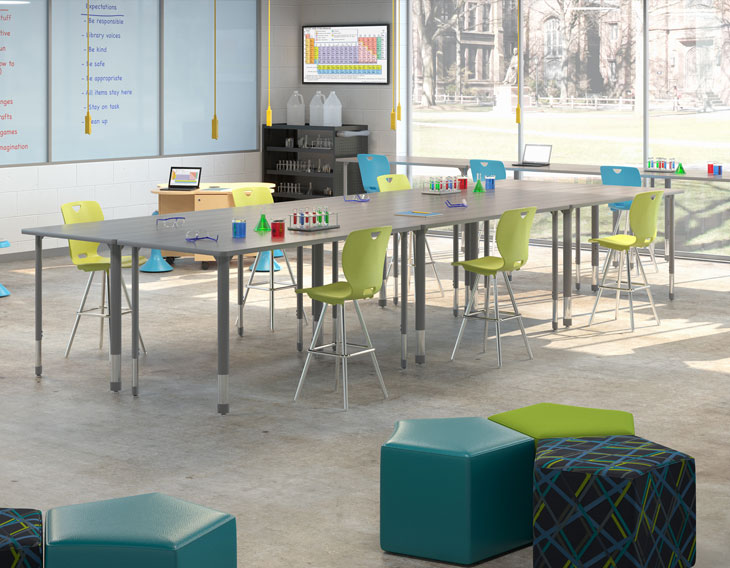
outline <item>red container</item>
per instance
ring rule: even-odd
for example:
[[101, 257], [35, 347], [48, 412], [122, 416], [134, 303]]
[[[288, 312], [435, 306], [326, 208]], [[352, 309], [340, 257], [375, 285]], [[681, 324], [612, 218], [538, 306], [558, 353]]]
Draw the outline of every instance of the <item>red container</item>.
[[458, 178], [458, 189], [462, 190], [466, 190], [468, 181], [467, 177], [463, 176], [462, 176]]
[[271, 224], [272, 234], [272, 238], [284, 238], [285, 234], [285, 224], [284, 220], [274, 220]]
[[707, 165], [707, 171], [708, 175], [714, 175], [714, 162], [708, 162]]

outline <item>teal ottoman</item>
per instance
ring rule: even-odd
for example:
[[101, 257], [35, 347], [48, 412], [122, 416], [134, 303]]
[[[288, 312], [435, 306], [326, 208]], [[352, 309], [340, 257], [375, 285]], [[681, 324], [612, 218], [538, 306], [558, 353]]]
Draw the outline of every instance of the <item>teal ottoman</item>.
[[384, 551], [461, 564], [471, 564], [531, 543], [532, 537], [532, 472], [536, 445], [532, 438], [481, 417], [465, 418], [404, 420], [397, 422], [392, 437], [381, 449], [381, 546]]
[[46, 520], [45, 547], [45, 568], [199, 568], [203, 566], [214, 566], [218, 568], [237, 568], [235, 518], [230, 515], [161, 494], [149, 494], [56, 508], [49, 511]]

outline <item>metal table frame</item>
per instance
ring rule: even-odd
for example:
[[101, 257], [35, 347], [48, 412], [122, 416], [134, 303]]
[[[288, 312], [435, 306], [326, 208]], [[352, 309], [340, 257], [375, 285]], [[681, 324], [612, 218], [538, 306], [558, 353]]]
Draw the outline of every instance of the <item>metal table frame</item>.
[[[557, 329], [558, 296], [557, 215], [561, 211], [564, 221], [564, 238], [570, 243], [570, 222], [572, 211], [577, 207], [595, 206], [610, 201], [631, 199], [644, 189], [612, 186], [608, 192], [603, 186], [577, 186], [573, 184], [504, 180], [494, 192], [465, 195], [470, 205], [466, 208], [447, 208], [441, 198], [407, 191], [371, 195], [368, 203], [348, 203], [337, 197], [309, 201], [310, 207], [326, 206], [340, 213], [340, 228], [314, 233], [286, 232], [285, 238], [275, 240], [268, 234], [259, 234], [250, 229], [246, 239], [232, 239], [231, 234], [231, 219], [242, 217], [251, 212], [245, 208], [186, 213], [187, 222], [184, 228], [158, 229], [152, 216], [70, 225], [24, 229], [22, 233], [35, 235], [36, 271], [35, 305], [36, 375], [42, 376], [42, 238], [50, 237], [98, 242], [108, 245], [111, 253], [110, 323], [111, 391], [119, 391], [121, 386], [121, 253], [124, 246], [131, 247], [133, 263], [132, 286], [132, 388], [134, 396], [139, 393], [138, 341], [139, 293], [138, 257], [140, 248], [155, 248], [213, 255], [217, 259], [218, 413], [229, 413], [229, 345], [230, 333], [229, 278], [230, 261], [233, 256], [265, 250], [297, 248], [297, 285], [303, 287], [303, 246], [312, 246], [312, 286], [323, 285], [323, 245], [344, 240], [351, 231], [386, 224], [392, 224], [394, 234], [400, 234], [402, 367], [407, 363], [408, 289], [408, 233], [415, 233], [415, 299], [416, 363], [426, 362], [425, 266], [425, 233], [429, 227], [466, 224], [466, 259], [478, 257], [477, 227], [479, 222], [498, 218], [506, 209], [535, 205], [540, 212], [551, 212], [553, 220], [553, 329]], [[571, 303], [572, 272], [570, 247], [566, 247], [563, 256], [563, 319], [566, 326], [572, 324]], [[219, 241], [185, 242], [185, 231], [196, 228], [219, 234]], [[286, 217], [292, 204], [280, 203], [261, 207], [270, 219]], [[297, 298], [297, 349], [303, 349], [303, 296]], [[400, 216], [393, 213], [405, 210], [427, 210], [441, 213], [433, 217]], [[321, 313], [321, 303], [313, 301], [314, 329]], [[670, 261], [673, 265], [673, 247], [670, 251]]]

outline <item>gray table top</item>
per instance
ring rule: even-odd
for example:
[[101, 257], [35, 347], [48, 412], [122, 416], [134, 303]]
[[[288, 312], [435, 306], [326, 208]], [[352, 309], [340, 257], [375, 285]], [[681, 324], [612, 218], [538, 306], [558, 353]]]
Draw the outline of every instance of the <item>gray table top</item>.
[[[284, 219], [295, 209], [291, 201], [256, 207], [233, 208], [184, 213], [186, 221], [182, 227], [172, 228], [157, 227], [154, 215], [90, 223], [22, 229], [24, 234], [97, 242], [144, 248], [154, 248], [220, 256], [229, 256], [278, 248], [286, 248], [344, 240], [351, 231], [390, 224], [395, 232], [497, 219], [506, 210], [534, 205], [539, 212], [563, 210], [631, 199], [645, 188], [580, 184], [534, 180], [499, 180], [495, 190], [482, 193], [465, 192], [443, 196], [422, 194], [417, 190], [368, 194], [370, 201], [365, 203], [346, 202], [339, 196], [297, 202], [297, 209], [328, 207], [331, 213], [338, 213], [340, 227], [313, 233], [296, 232], [287, 230], [283, 239], [273, 239], [270, 233], [256, 233], [254, 229], [263, 211], [269, 220]], [[185, 241], [186, 233], [192, 229], [220, 235], [218, 241], [203, 240], [192, 243]], [[232, 239], [232, 219], [247, 219], [247, 238]], [[409, 210], [439, 213], [435, 216], [400, 216], [396, 212]], [[447, 199], [457, 203], [466, 198], [468, 208], [450, 208], [444, 204]], [[682, 190], [670, 189], [667, 194], [680, 194]]]
[[[570, 164], [563, 164], [557, 163], [542, 167], [528, 166], [516, 166], [512, 160], [502, 160], [507, 170], [551, 174], [563, 174], [583, 176], [600, 176], [600, 165]], [[639, 167], [641, 176], [646, 178], [712, 182], [730, 182], [730, 171], [717, 176], [707, 174], [706, 169], [700, 168], [685, 168], [687, 173], [680, 175], [669, 172], [656, 172], [643, 169], [634, 163], [633, 167]], [[391, 164], [436, 167], [448, 167], [458, 169], [468, 168], [470, 159], [466, 158], [445, 158], [400, 155], [396, 156], [387, 156]], [[353, 163], [358, 161], [356, 157], [337, 158], [337, 161], [345, 163]]]

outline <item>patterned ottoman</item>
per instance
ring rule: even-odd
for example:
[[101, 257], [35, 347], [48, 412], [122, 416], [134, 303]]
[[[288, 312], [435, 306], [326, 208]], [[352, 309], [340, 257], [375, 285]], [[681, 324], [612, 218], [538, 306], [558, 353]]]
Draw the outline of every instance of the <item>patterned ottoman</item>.
[[532, 470], [535, 448], [533, 439], [481, 417], [462, 418], [406, 420], [397, 422], [393, 436], [381, 449], [381, 546], [384, 551], [461, 564], [472, 564], [519, 547], [529, 545], [531, 541], [531, 506]]
[[43, 564], [42, 514], [40, 510], [28, 509], [20, 509], [0, 508], [0, 567], [41, 568]]
[[695, 471], [694, 458], [638, 437], [620, 436], [545, 439], [538, 443], [534, 471], [533, 568], [562, 568], [566, 566], [588, 566], [620, 568], [660, 568], [688, 567], [694, 565], [696, 556]]

